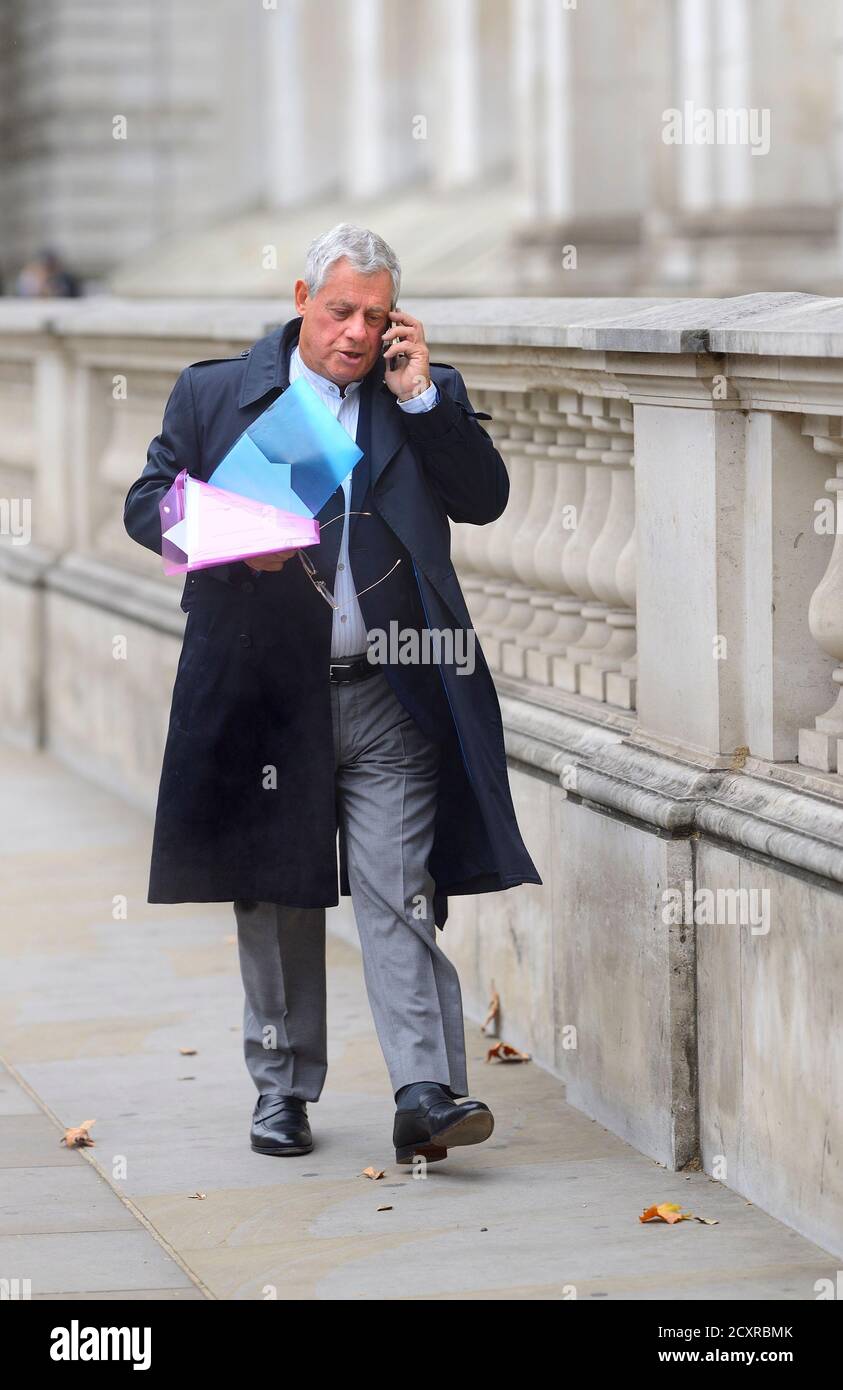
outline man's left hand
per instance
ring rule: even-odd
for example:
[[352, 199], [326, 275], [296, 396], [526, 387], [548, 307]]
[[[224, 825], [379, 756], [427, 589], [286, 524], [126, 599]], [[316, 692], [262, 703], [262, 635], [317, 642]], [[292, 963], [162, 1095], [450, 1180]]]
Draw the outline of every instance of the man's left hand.
[[[431, 383], [429, 372], [429, 352], [424, 336], [424, 329], [420, 321], [403, 311], [393, 310], [389, 315], [393, 325], [383, 334], [384, 354], [386, 361], [385, 382], [399, 400], [407, 400], [422, 393]], [[390, 359], [404, 353], [405, 360], [402, 368], [395, 370], [390, 369]]]

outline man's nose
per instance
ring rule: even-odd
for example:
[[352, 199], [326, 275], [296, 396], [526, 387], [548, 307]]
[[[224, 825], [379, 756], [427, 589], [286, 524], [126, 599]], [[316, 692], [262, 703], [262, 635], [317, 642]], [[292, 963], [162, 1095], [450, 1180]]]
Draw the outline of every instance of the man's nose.
[[348, 320], [346, 324], [346, 330], [349, 337], [356, 342], [361, 342], [365, 340], [366, 336], [366, 328], [365, 321], [362, 315]]

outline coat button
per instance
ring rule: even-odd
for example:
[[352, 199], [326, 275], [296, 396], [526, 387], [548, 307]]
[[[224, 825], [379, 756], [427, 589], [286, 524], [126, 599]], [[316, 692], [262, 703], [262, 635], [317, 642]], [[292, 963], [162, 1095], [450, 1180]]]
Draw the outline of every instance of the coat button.
[[251, 637], [245, 633], [241, 633], [239, 637], [239, 642], [242, 647], [249, 647], [251, 644]]
[[247, 580], [242, 583], [242, 591], [246, 593], [252, 593], [254, 590], [254, 585], [251, 581]]

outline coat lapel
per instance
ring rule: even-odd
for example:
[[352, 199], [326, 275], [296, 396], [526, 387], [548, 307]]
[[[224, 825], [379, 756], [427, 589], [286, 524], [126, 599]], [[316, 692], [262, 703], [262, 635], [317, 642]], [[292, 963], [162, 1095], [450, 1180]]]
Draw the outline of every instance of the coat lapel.
[[[385, 362], [380, 357], [363, 381], [356, 439], [364, 454], [353, 469], [350, 511], [358, 513], [363, 510], [369, 487], [373, 492], [384, 469], [406, 440], [400, 421], [395, 397], [384, 381]], [[289, 385], [289, 362], [301, 330], [301, 317], [296, 317], [258, 341], [250, 351], [239, 399], [240, 407], [250, 407], [272, 391], [283, 392]], [[342, 533], [341, 519], [344, 508], [344, 494], [340, 485], [317, 514], [320, 525], [332, 520], [318, 546], [309, 548], [313, 561], [329, 588], [333, 587]], [[349, 518], [349, 544], [353, 536], [358, 515]]]
[[383, 471], [394, 455], [407, 442], [400, 418], [401, 412], [396, 402], [396, 398], [383, 379], [384, 365], [381, 358], [370, 374], [372, 381], [371, 406], [370, 485], [374, 490]]

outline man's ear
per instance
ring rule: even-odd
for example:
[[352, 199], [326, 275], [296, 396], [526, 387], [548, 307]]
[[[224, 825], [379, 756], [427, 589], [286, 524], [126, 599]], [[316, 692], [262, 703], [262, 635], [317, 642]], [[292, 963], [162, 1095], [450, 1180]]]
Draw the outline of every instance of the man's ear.
[[299, 279], [295, 282], [294, 291], [294, 300], [297, 311], [301, 314], [309, 299], [306, 281]]

